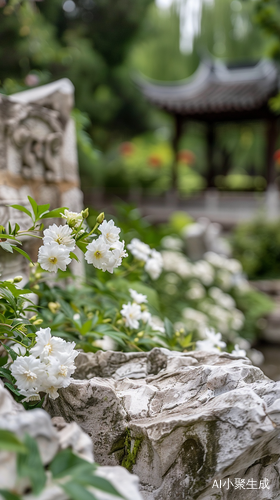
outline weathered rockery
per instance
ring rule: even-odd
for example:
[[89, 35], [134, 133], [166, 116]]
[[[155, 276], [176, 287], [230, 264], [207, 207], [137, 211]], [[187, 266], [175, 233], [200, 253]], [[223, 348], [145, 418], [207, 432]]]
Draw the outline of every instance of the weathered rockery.
[[232, 500], [269, 499], [280, 499], [279, 475], [280, 471], [280, 383], [273, 382], [247, 359], [226, 353], [214, 354], [202, 352], [179, 353], [157, 348], [148, 353], [125, 353], [113, 352], [81, 353], [77, 359], [76, 379], [68, 388], [60, 390], [60, 397], [54, 401], [49, 400], [46, 407], [53, 416], [63, 416], [67, 422], [76, 421], [93, 441], [96, 461], [103, 465], [122, 465], [139, 476], [144, 500], [212, 500], [223, 499]]
[[[0, 381], [0, 428], [13, 432], [22, 440], [26, 432], [36, 440], [43, 464], [47, 466], [57, 453], [66, 448], [71, 448], [75, 454], [90, 462], [94, 461], [92, 442], [87, 434], [86, 435], [75, 422], [66, 423], [62, 417], [51, 419], [45, 410], [39, 409], [25, 411], [22, 405], [16, 403]], [[22, 495], [22, 500], [68, 500], [67, 496], [60, 487], [49, 480], [41, 494], [36, 497], [28, 493], [24, 494], [29, 485], [25, 478], [18, 480], [16, 472], [16, 453], [0, 450], [0, 489], [10, 489]], [[97, 474], [111, 482], [117, 490], [129, 500], [143, 500], [138, 490], [138, 479], [135, 475], [131, 475], [122, 467], [108, 467], [99, 467]], [[117, 497], [94, 489], [94, 494], [98, 500], [116, 500]]]

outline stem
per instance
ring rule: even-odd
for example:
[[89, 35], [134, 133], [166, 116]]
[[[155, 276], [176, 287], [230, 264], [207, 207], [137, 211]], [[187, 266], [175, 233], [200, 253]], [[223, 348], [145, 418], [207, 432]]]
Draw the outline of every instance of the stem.
[[94, 227], [90, 232], [88, 235], [89, 236], [94, 233], [94, 232], [98, 227], [100, 224], [98, 223], [96, 223]]
[[[19, 341], [15, 341], [14, 339], [14, 342], [21, 345], [26, 349], [29, 347], [27, 346], [21, 342]], [[5, 337], [0, 337], [0, 341], [3, 340], [10, 340], [12, 339], [8, 339]]]

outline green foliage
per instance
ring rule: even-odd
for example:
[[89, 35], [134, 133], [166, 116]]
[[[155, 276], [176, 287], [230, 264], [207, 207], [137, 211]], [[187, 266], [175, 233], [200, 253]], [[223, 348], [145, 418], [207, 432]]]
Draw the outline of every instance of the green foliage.
[[269, 221], [261, 217], [251, 222], [245, 223], [239, 225], [234, 232], [232, 239], [233, 251], [236, 258], [240, 260], [246, 274], [251, 279], [280, 278], [280, 220]]
[[98, 467], [95, 463], [91, 463], [74, 454], [71, 449], [65, 449], [57, 453], [50, 463], [43, 465], [36, 440], [27, 433], [21, 441], [14, 433], [9, 431], [0, 429], [0, 456], [2, 450], [10, 451], [16, 454], [17, 460], [17, 479], [24, 479], [23, 487], [17, 484], [10, 490], [0, 489], [0, 495], [6, 500], [20, 500], [20, 495], [26, 491], [19, 491], [24, 488], [31, 494], [38, 495], [43, 492], [46, 484], [47, 474], [48, 476], [48, 486], [58, 486], [67, 493], [69, 500], [96, 500], [95, 492], [107, 493], [121, 499], [125, 499], [109, 481], [104, 478], [98, 476]]
[[124, 444], [124, 457], [122, 461], [121, 465], [131, 472], [132, 472], [132, 469], [136, 462], [138, 452], [141, 446], [141, 445], [143, 438], [135, 438], [132, 442], [131, 433], [129, 429], [127, 429]]

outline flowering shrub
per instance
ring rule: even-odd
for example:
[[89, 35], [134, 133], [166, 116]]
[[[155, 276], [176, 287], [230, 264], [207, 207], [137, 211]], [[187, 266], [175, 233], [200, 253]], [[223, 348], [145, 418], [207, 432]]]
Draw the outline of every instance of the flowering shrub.
[[[34, 332], [35, 327], [44, 321], [37, 317], [38, 309], [26, 295], [35, 290], [19, 290], [16, 284], [22, 278], [17, 278], [13, 280], [0, 282], [0, 322], [0, 340], [9, 355], [1, 358], [0, 369], [0, 375], [5, 378], [6, 387], [10, 389], [18, 399], [24, 403], [40, 401], [45, 392], [54, 400], [58, 395], [58, 389], [69, 385], [75, 369], [74, 361], [78, 353], [75, 349], [76, 343], [67, 341], [62, 338], [52, 336], [49, 326]], [[56, 273], [60, 271], [65, 271], [73, 258], [79, 260], [74, 252], [77, 246], [84, 252], [86, 261], [98, 269], [112, 273], [114, 269], [120, 266], [123, 258], [127, 256], [124, 247], [124, 243], [119, 240], [120, 229], [115, 226], [113, 221], [106, 222], [102, 213], [97, 217], [95, 227], [89, 232], [85, 223], [89, 210], [85, 210], [80, 213], [71, 212], [64, 207], [49, 212], [49, 205], [38, 205], [30, 196], [31, 211], [20, 205], [12, 205], [12, 207], [23, 212], [30, 217], [32, 224], [28, 229], [22, 230], [17, 223], [13, 229], [9, 223], [8, 230], [1, 225], [0, 232], [0, 247], [9, 252], [19, 252], [32, 262], [28, 254], [21, 247], [20, 237], [25, 236], [43, 238], [43, 243], [38, 252], [38, 262], [35, 268], [35, 276], [40, 276], [40, 272]], [[45, 219], [60, 216], [66, 220], [65, 225], [51, 225], [45, 230], [42, 222]], [[28, 319], [29, 311], [37, 312], [32, 318]]]

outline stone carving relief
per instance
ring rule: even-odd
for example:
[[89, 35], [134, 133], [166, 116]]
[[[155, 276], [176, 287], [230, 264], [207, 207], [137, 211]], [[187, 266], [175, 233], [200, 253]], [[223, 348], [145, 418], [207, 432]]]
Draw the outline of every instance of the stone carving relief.
[[34, 179], [43, 177], [47, 181], [55, 181], [61, 179], [60, 164], [60, 156], [63, 138], [63, 130], [57, 116], [58, 113], [43, 108], [37, 110], [27, 109], [23, 115], [17, 119], [12, 119], [8, 125], [8, 134], [16, 147], [18, 152], [18, 158], [17, 173], [26, 179]]
[[[26, 204], [28, 194], [41, 204], [49, 203], [51, 209], [61, 206], [66, 206], [73, 211], [81, 211], [83, 207], [83, 195], [80, 189], [75, 132], [75, 125], [71, 116], [71, 111], [74, 101], [74, 88], [71, 82], [65, 79], [9, 96], [0, 96], [0, 204], [1, 224], [5, 225], [6, 221], [12, 219], [12, 223], [18, 222], [22, 226], [27, 227], [24, 214], [11, 210], [6, 211], [6, 205], [15, 204]], [[15, 276], [14, 269], [17, 275], [26, 273], [24, 259], [19, 255], [9, 254], [7, 259], [0, 248], [0, 274], [2, 271], [2, 279]], [[28, 252], [36, 259], [38, 245], [33, 240], [24, 242], [28, 247]], [[82, 264], [75, 263], [72, 270], [74, 274], [83, 275]]]

